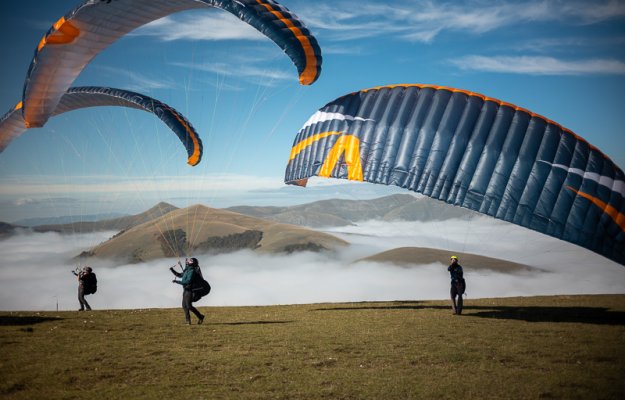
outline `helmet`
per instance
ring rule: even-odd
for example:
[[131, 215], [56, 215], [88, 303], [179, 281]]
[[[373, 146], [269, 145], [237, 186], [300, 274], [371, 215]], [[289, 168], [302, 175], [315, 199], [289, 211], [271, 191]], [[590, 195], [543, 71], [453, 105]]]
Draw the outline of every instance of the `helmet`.
[[458, 260], [458, 257], [454, 255], [453, 254], [450, 258], [453, 260]]

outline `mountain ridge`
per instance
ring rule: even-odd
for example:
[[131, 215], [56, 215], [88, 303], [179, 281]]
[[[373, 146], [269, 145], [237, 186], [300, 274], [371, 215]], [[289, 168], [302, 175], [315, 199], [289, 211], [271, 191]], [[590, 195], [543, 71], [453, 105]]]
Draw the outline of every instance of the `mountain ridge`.
[[247, 249], [254, 251], [274, 253], [310, 250], [315, 251], [330, 250], [347, 245], [345, 241], [327, 233], [319, 232], [297, 226], [273, 222], [221, 209], [217, 209], [198, 204], [185, 208], [177, 209], [159, 217], [122, 231], [110, 239], [81, 254], [81, 258], [101, 258], [116, 259], [134, 263], [201, 252], [219, 253]]
[[[360, 221], [376, 219], [388, 221], [402, 220], [413, 221], [427, 221], [469, 217], [476, 213], [459, 207], [452, 207], [439, 201], [407, 194], [395, 194], [371, 200], [351, 200], [331, 199], [293, 206], [238, 206], [219, 209], [197, 204], [182, 209], [162, 201], [141, 214], [106, 220], [69, 224], [36, 226], [30, 229], [36, 232], [85, 233], [100, 230], [114, 230], [118, 232], [108, 240], [82, 252], [78, 257], [82, 260], [93, 258], [112, 259], [134, 263], [201, 252], [216, 253], [230, 252], [244, 249], [268, 253], [331, 250], [346, 246], [347, 242], [331, 234], [314, 230], [323, 227], [330, 227], [354, 225]], [[401, 266], [409, 266], [447, 261], [449, 254], [447, 250], [418, 248], [396, 248], [354, 261], [367, 261], [392, 263]], [[480, 268], [514, 273], [533, 270], [528, 266], [471, 254], [460, 253], [463, 259]], [[21, 227], [4, 224], [2, 239], [21, 231]]]
[[65, 224], [54, 224], [38, 225], [30, 228], [36, 232], [81, 233], [89, 233], [99, 231], [123, 231], [132, 227], [166, 214], [169, 212], [179, 208], [165, 202], [160, 202], [151, 208], [139, 214], [109, 219], [94, 221], [84, 221]]
[[419, 197], [409, 194], [395, 194], [370, 200], [356, 200], [334, 199], [324, 200], [293, 206], [237, 206], [225, 208], [242, 214], [249, 215], [274, 221], [316, 228], [346, 226], [361, 221], [377, 219], [388, 221], [398, 220], [415, 221], [438, 221], [455, 218], [466, 218], [476, 214], [473, 211], [459, 207], [454, 207], [440, 201], [424, 197]]

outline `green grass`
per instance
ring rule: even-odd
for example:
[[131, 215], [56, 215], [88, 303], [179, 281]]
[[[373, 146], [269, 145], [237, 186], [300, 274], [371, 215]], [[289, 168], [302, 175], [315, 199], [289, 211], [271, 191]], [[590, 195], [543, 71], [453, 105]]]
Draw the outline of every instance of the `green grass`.
[[199, 309], [208, 316], [204, 325], [184, 326], [182, 309], [110, 310], [86, 312], [0, 312], [0, 399], [125, 399], [373, 399], [625, 399], [625, 295], [600, 296], [566, 296], [468, 300], [464, 316], [453, 316], [448, 302], [431, 301], [296, 305], [263, 307], [204, 307]]

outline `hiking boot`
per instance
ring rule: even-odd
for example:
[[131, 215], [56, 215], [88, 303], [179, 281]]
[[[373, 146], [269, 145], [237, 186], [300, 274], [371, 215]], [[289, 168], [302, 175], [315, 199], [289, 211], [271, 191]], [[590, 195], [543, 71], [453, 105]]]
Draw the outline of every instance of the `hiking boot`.
[[205, 317], [202, 315], [199, 319], [198, 321], [198, 325], [204, 324], [203, 323]]

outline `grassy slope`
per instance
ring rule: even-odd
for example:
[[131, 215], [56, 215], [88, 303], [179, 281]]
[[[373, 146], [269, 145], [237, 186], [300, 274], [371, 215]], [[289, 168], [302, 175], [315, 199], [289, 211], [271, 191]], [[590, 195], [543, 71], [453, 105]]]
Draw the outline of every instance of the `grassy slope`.
[[477, 271], [480, 270], [488, 270], [506, 273], [511, 273], [527, 271], [540, 271], [540, 269], [506, 260], [473, 254], [446, 250], [418, 247], [401, 247], [386, 251], [358, 260], [359, 261], [389, 262], [396, 265], [404, 265], [408, 266], [447, 262], [450, 254], [456, 254], [459, 258], [465, 270]]
[[466, 314], [454, 317], [447, 302], [400, 302], [298, 305], [262, 307], [200, 307], [208, 315], [204, 325], [184, 326], [181, 309], [119, 310], [84, 312], [0, 312], [0, 398], [79, 398], [135, 399], [144, 398], [195, 399], [246, 399], [267, 398], [290, 399], [389, 399], [446, 398], [454, 399], [625, 398], [625, 295], [603, 296], [570, 296], [467, 300]]

